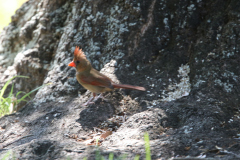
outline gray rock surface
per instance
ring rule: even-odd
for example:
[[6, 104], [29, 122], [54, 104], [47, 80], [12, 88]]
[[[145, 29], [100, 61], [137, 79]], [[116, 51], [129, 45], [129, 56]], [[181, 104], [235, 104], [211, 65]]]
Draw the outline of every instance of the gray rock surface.
[[[145, 132], [149, 132], [152, 159], [205, 159], [240, 159], [240, 116], [239, 112], [240, 82], [240, 72], [239, 37], [240, 33], [239, 16], [240, 1], [234, 0], [200, 0], [196, 1], [186, 0], [177, 1], [157, 0], [116, 1], [100, 0], [96, 1], [90, 0], [75, 1], [59, 0], [46, 1], [42, 0], [30, 0], [21, 7], [12, 18], [12, 22], [0, 33], [0, 70], [1, 86], [13, 75], [27, 75], [30, 79], [17, 79], [15, 83], [15, 90], [27, 92], [43, 84], [52, 83], [37, 92], [33, 100], [26, 104], [19, 112], [0, 118], [0, 159], [10, 151], [9, 158], [16, 157], [20, 159], [82, 159], [86, 157], [90, 160], [95, 158], [97, 151], [106, 158], [113, 152], [115, 158], [126, 155], [128, 159], [134, 159], [135, 155], [140, 155], [140, 159], [145, 159], [145, 153], [143, 137]], [[106, 100], [98, 100], [93, 104], [86, 107], [80, 106], [90, 97], [90, 93], [78, 84], [75, 77], [75, 69], [66, 66], [72, 59], [75, 46], [80, 46], [94, 67], [113, 79], [114, 81], [126, 84], [133, 84], [146, 87], [146, 92], [127, 90], [118, 90], [105, 94]], [[100, 148], [93, 145], [106, 128], [113, 130], [112, 134], [103, 139], [99, 138]]]

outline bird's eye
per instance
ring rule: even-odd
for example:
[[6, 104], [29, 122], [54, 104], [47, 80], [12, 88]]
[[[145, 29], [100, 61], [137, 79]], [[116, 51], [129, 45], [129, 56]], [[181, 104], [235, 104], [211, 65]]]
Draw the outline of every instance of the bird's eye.
[[81, 63], [79, 62], [81, 61], [76, 61], [77, 64]]

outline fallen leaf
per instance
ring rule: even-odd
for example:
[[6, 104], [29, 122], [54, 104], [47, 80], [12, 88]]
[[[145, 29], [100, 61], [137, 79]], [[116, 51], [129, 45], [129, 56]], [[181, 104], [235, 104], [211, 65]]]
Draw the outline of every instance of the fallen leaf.
[[191, 147], [185, 147], [184, 150], [189, 151]]
[[106, 139], [105, 138], [112, 134], [112, 131], [106, 131], [105, 133], [101, 134], [100, 138]]

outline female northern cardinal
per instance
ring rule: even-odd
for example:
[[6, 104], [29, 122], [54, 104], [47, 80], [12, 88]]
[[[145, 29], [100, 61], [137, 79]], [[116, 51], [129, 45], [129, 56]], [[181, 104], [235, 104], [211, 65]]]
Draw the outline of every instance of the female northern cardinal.
[[[107, 91], [111, 91], [116, 88], [120, 88], [138, 90], [144, 91], [146, 90], [144, 87], [128, 85], [126, 84], [117, 84], [115, 83], [109, 78], [93, 68], [91, 65], [91, 64], [87, 59], [81, 48], [79, 51], [79, 47], [76, 46], [74, 53], [74, 56], [73, 61], [68, 64], [68, 66], [73, 67], [75, 67], [77, 71], [76, 76], [77, 79], [80, 84], [85, 88], [89, 90], [93, 93], [93, 97], [87, 102], [84, 104], [82, 105], [88, 105], [95, 97], [97, 92], [98, 93], [102, 93]], [[99, 98], [101, 95], [97, 97]]]

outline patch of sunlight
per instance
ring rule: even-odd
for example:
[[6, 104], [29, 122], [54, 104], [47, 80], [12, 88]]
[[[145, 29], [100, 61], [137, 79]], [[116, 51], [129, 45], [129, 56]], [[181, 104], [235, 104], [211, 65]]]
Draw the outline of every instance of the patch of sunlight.
[[14, 15], [16, 10], [21, 7], [22, 4], [28, 0], [0, 0], [0, 33], [4, 27], [8, 25], [11, 21], [11, 16]]

